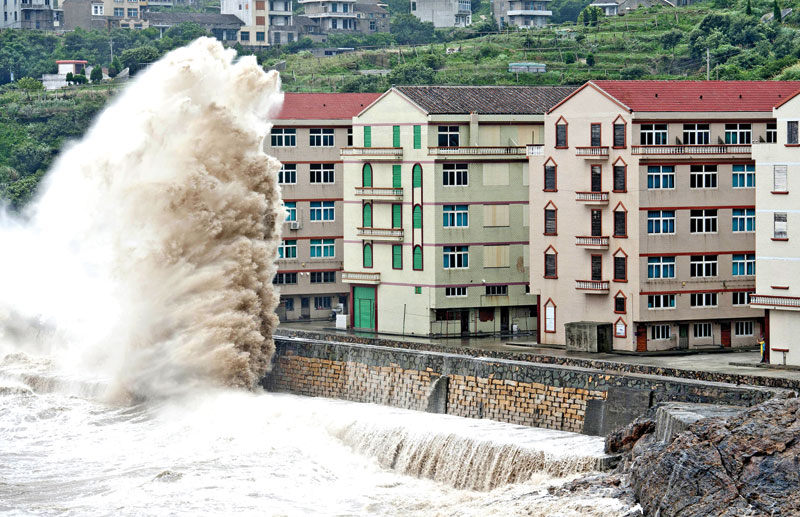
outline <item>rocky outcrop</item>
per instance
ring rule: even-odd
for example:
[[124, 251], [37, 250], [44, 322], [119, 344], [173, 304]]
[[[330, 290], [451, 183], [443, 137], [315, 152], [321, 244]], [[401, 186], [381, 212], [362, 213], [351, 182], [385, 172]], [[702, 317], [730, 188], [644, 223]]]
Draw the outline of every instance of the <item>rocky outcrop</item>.
[[631, 449], [632, 463], [628, 463], [627, 476], [634, 492], [646, 515], [691, 517], [722, 516], [728, 517], [750, 515], [789, 516], [800, 515], [800, 398], [772, 399], [727, 419], [713, 418], [700, 420], [690, 425], [669, 444], [660, 443], [650, 434], [634, 439], [636, 429], [630, 429], [627, 437], [615, 439], [623, 449]]

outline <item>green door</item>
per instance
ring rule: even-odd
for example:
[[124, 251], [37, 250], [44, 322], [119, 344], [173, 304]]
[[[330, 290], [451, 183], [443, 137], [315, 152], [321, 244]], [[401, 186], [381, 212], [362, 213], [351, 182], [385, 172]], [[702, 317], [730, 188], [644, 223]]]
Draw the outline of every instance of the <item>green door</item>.
[[354, 316], [354, 327], [364, 329], [375, 329], [375, 287], [363, 287], [355, 286], [353, 290]]

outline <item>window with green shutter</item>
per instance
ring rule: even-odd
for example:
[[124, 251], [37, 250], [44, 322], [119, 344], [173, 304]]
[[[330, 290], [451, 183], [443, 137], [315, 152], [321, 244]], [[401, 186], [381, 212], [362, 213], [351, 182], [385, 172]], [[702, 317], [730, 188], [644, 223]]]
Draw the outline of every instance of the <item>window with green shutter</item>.
[[362, 171], [362, 186], [367, 187], [372, 187], [372, 168], [370, 164], [365, 164]]
[[364, 204], [362, 212], [363, 216], [362, 221], [362, 225], [364, 228], [368, 228], [372, 227], [372, 208], [371, 204]]
[[402, 216], [401, 211], [403, 206], [399, 204], [392, 204], [392, 228], [402, 228]]
[[393, 188], [397, 189], [402, 188], [401, 165], [397, 164], [392, 166], [393, 178]]
[[420, 286], [415, 286], [414, 291], [415, 289], [415, 294], [422, 294], [422, 287]]
[[415, 188], [422, 187], [422, 170], [420, 164], [415, 164], [412, 169], [412, 186]]
[[402, 269], [402, 245], [392, 245], [392, 254], [393, 266], [392, 264], [393, 269]]
[[400, 140], [400, 126], [393, 126], [393, 147], [398, 148], [396, 147], [401, 147]]
[[420, 205], [415, 205], [413, 211], [413, 228], [422, 228], [422, 210]]
[[422, 250], [421, 246], [415, 246], [413, 254], [413, 270], [423, 270], [423, 259]]
[[364, 126], [364, 147], [368, 147], [367, 148], [371, 147], [371, 127], [369, 126]]
[[421, 127], [420, 125], [416, 125], [414, 126], [413, 127], [413, 148], [416, 149], [421, 149]]
[[372, 248], [371, 244], [365, 244], [363, 248], [363, 267], [368, 268], [372, 268], [373, 264], [372, 255]]

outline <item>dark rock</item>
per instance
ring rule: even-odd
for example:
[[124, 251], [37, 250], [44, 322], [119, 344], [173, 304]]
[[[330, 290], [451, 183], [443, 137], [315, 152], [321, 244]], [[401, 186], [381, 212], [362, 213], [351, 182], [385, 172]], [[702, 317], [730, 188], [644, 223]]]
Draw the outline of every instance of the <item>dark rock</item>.
[[649, 433], [653, 433], [656, 428], [656, 423], [654, 419], [647, 417], [639, 417], [629, 424], [607, 435], [605, 442], [605, 453], [618, 453], [630, 450], [641, 437]]

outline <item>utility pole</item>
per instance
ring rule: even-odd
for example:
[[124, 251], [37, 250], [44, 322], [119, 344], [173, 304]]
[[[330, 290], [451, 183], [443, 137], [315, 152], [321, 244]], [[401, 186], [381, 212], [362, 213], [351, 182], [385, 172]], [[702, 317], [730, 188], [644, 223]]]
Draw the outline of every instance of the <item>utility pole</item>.
[[709, 48], [707, 48], [706, 51], [706, 70], [707, 80], [710, 80], [710, 55]]
[[113, 39], [110, 38], [109, 40], [111, 59], [112, 62], [114, 57], [113, 54]]

